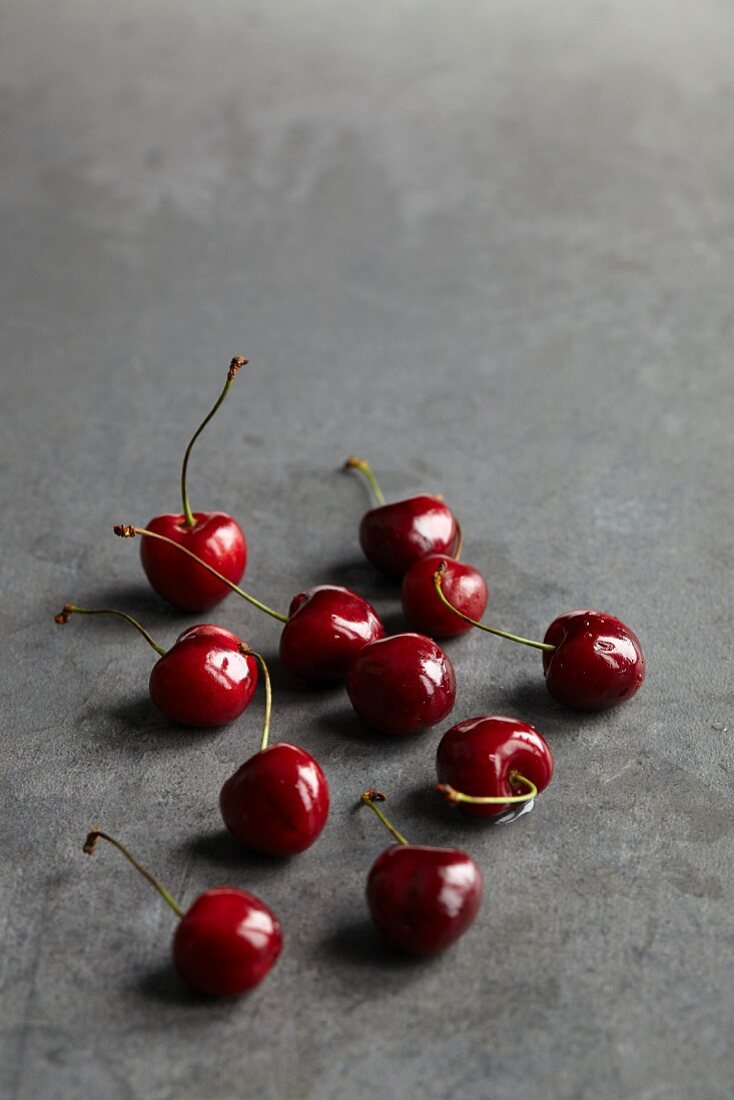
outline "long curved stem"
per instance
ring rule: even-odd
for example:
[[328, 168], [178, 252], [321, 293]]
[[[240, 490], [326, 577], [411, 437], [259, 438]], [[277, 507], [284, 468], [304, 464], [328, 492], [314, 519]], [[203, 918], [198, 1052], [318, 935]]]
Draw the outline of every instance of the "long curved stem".
[[446, 562], [442, 562], [434, 575], [434, 584], [436, 591], [444, 605], [459, 618], [483, 631], [518, 643], [545, 651], [552, 652], [556, 647], [550, 644], [529, 639], [492, 627], [473, 619], [456, 608], [448, 599], [442, 589], [442, 580], [447, 568]]
[[363, 474], [378, 506], [385, 505], [385, 499], [375, 475], [370, 466], [365, 460], [351, 455], [346, 461], [344, 465], [344, 469], [357, 469]]
[[132, 525], [114, 525], [113, 532], [120, 537], [131, 538], [137, 535], [152, 538], [162, 542], [172, 547], [192, 560], [228, 587], [242, 598], [260, 610], [283, 623], [288, 623], [288, 617], [276, 611], [249, 594], [185, 547], [164, 535]]
[[385, 827], [390, 833], [400, 844], [407, 845], [409, 844], [408, 840], [396, 829], [376, 803], [386, 801], [386, 796], [374, 788], [371, 788], [361, 794], [361, 802], [370, 807]]
[[271, 717], [272, 701], [272, 687], [268, 667], [263, 657], [260, 653], [253, 651], [246, 643], [241, 642], [239, 646], [239, 651], [246, 656], [251, 656], [257, 660], [262, 671], [264, 680], [265, 692], [265, 708], [262, 737], [261, 736], [260, 751], [267, 749]]
[[123, 855], [148, 882], [156, 889], [179, 918], [183, 917], [184, 911], [171, 895], [158, 881], [154, 876], [135, 859], [125, 846], [111, 836], [98, 829], [93, 829], [88, 835], [82, 850], [90, 856], [94, 854], [98, 840], [104, 839], [120, 851]]
[[55, 623], [64, 625], [72, 614], [93, 615], [111, 615], [123, 619], [135, 628], [159, 656], [165, 656], [166, 650], [156, 642], [140, 623], [129, 614], [113, 609], [85, 609], [72, 604], [66, 604], [62, 610], [55, 617]]
[[189, 502], [187, 486], [187, 471], [190, 454], [195, 442], [206, 426], [216, 413], [226, 397], [239, 369], [249, 361], [240, 356], [235, 356], [231, 361], [225, 385], [216, 403], [194, 433], [186, 449], [182, 465], [181, 480], [181, 488], [184, 514], [186, 526], [190, 528], [195, 526], [195, 520]]
[[509, 780], [511, 784], [520, 783], [525, 784], [529, 790], [524, 794], [505, 797], [497, 796], [471, 796], [458, 791], [448, 784], [438, 784], [435, 789], [443, 795], [450, 801], [456, 803], [460, 802], [484, 805], [492, 805], [519, 804], [531, 801], [539, 794], [534, 782], [515, 772], [510, 775]]

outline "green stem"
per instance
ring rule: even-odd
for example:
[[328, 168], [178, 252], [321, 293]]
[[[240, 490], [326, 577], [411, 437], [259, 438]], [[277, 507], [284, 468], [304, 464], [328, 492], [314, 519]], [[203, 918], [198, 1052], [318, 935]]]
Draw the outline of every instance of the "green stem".
[[114, 838], [98, 829], [90, 830], [82, 850], [90, 856], [94, 854], [98, 840], [102, 838], [118, 849], [135, 868], [160, 894], [179, 918], [183, 917], [184, 911], [170, 894], [132, 855], [127, 848]]
[[156, 642], [137, 620], [128, 614], [114, 609], [86, 609], [70, 604], [66, 604], [60, 613], [55, 616], [55, 622], [59, 624], [67, 623], [71, 614], [94, 615], [111, 615], [122, 619], [134, 627], [143, 637], [159, 656], [165, 656], [166, 650]]
[[378, 506], [385, 505], [385, 499], [375, 475], [370, 466], [365, 460], [351, 455], [346, 461], [344, 465], [344, 469], [356, 469], [360, 471], [365, 478]]
[[434, 585], [437, 593], [443, 604], [459, 618], [483, 631], [521, 644], [549, 652], [554, 651], [556, 647], [550, 644], [529, 639], [492, 627], [471, 618], [456, 608], [448, 599], [442, 589], [442, 582], [447, 566], [443, 561], [434, 575]]
[[405, 845], [410, 844], [407, 840], [392, 824], [383, 812], [376, 804], [376, 802], [386, 801], [386, 796], [372, 787], [361, 795], [361, 801], [372, 809], [384, 826], [399, 843]]
[[131, 525], [114, 525], [113, 530], [118, 537], [131, 538], [137, 535], [152, 538], [162, 542], [172, 547], [192, 560], [252, 605], [274, 618], [284, 623], [289, 622], [288, 617], [274, 610], [246, 592], [185, 547], [164, 535], [142, 528]]
[[500, 805], [525, 803], [533, 800], [538, 794], [537, 788], [533, 782], [518, 773], [514, 772], [509, 777], [510, 784], [522, 783], [526, 785], [528, 790], [525, 794], [505, 797], [497, 796], [471, 796], [458, 791], [447, 784], [438, 784], [435, 789], [445, 796], [451, 802], [460, 802], [485, 805], [495, 804]]
[[260, 653], [253, 651], [246, 643], [241, 642], [239, 648], [240, 652], [246, 656], [251, 656], [257, 660], [263, 673], [265, 689], [265, 709], [263, 729], [260, 746], [260, 751], [267, 749], [269, 734], [271, 717], [272, 701], [272, 690], [268, 667], [263, 657]]
[[196, 522], [189, 503], [187, 484], [187, 471], [190, 454], [196, 440], [216, 413], [226, 397], [240, 367], [244, 366], [248, 361], [239, 355], [232, 359], [229, 369], [226, 383], [216, 403], [194, 433], [186, 449], [182, 465], [181, 484], [182, 499], [186, 526], [190, 528], [194, 527]]

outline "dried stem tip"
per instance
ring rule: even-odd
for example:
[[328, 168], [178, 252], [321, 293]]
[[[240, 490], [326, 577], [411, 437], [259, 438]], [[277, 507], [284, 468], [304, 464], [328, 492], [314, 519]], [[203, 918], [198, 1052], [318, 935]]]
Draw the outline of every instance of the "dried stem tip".
[[96, 849], [100, 835], [100, 831], [96, 829], [89, 832], [83, 847], [83, 852], [91, 857]]
[[249, 361], [245, 358], [241, 356], [236, 356], [232, 358], [228, 373], [228, 380], [232, 382], [240, 368], [248, 364]]
[[387, 801], [386, 795], [375, 788], [370, 788], [361, 794], [361, 800], [364, 802], [383, 802]]
[[73, 610], [72, 605], [68, 604], [63, 607], [63, 608], [54, 618], [55, 623], [61, 625], [67, 623]]
[[127, 525], [122, 524], [113, 526], [113, 531], [117, 536], [125, 538], [131, 538], [135, 537], [136, 533], [135, 527], [132, 525]]

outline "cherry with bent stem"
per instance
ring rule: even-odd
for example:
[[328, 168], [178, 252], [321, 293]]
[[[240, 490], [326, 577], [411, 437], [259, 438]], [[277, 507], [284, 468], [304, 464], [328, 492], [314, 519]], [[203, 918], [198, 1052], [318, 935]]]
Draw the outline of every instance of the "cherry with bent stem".
[[167, 651], [157, 643], [135, 618], [114, 608], [87, 609], [68, 603], [55, 618], [56, 624], [65, 624], [73, 614], [88, 615], [109, 615], [121, 619], [134, 627], [159, 656], [150, 674], [149, 691], [152, 702], [163, 714], [174, 722], [193, 727], [214, 727], [224, 725], [238, 717], [249, 705], [257, 685], [258, 673], [257, 663], [239, 638], [230, 631], [212, 624], [203, 624], [187, 628]]
[[242, 765], [223, 785], [220, 795], [220, 809], [224, 823], [229, 832], [248, 847], [270, 855], [289, 856], [300, 852], [311, 846], [320, 834], [327, 820], [329, 809], [329, 790], [326, 778], [317, 761], [301, 747], [283, 742], [268, 746], [272, 701], [272, 689], [266, 662], [260, 654], [249, 651], [260, 665], [265, 688], [265, 713], [260, 749]]
[[365, 478], [377, 505], [364, 515], [360, 524], [359, 537], [364, 554], [375, 568], [395, 579], [401, 579], [414, 562], [430, 553], [450, 554], [457, 541], [458, 529], [455, 517], [441, 497], [424, 494], [387, 504], [371, 466], [363, 459], [352, 456], [345, 461], [344, 469], [357, 469]]
[[199, 570], [207, 572], [252, 605], [285, 625], [280, 640], [280, 657], [284, 667], [293, 675], [306, 681], [333, 683], [343, 680], [354, 655], [366, 644], [384, 636], [384, 627], [374, 609], [367, 601], [347, 588], [329, 585], [314, 586], [296, 595], [291, 602], [288, 616], [284, 615], [254, 597], [183, 545], [155, 531], [130, 525], [115, 525], [115, 535], [127, 538], [143, 535], [144, 541], [162, 542], [194, 563]]
[[[188, 464], [193, 445], [224, 401], [240, 368], [249, 362], [241, 356], [235, 356], [231, 362], [224, 387], [219, 397], [188, 443], [184, 456], [181, 475], [182, 514], [167, 513], [154, 517], [148, 525], [150, 529], [188, 547], [236, 584], [244, 574], [247, 561], [247, 544], [242, 530], [233, 517], [223, 512], [193, 512], [190, 506], [187, 483]], [[189, 562], [172, 554], [167, 546], [150, 542], [141, 545], [141, 561], [146, 574], [154, 590], [171, 604], [185, 611], [204, 611], [222, 601], [228, 593], [226, 586], [192, 567]]]
[[639, 689], [645, 679], [646, 663], [639, 640], [632, 630], [614, 616], [594, 610], [578, 610], [565, 613], [555, 619], [547, 629], [543, 642], [529, 639], [495, 628], [471, 618], [452, 605], [442, 588], [445, 569], [445, 561], [434, 573], [435, 590], [445, 607], [461, 619], [483, 631], [542, 651], [543, 667], [547, 689], [556, 701], [572, 709], [587, 711], [607, 709], [631, 698]]
[[367, 879], [366, 896], [372, 920], [384, 939], [394, 947], [412, 955], [425, 956], [444, 949], [464, 934], [475, 918], [481, 905], [483, 886], [481, 871], [473, 859], [459, 849], [413, 845], [394, 827], [377, 803], [386, 801], [385, 795], [371, 788], [361, 794], [361, 802], [372, 810], [397, 842], [385, 850], [373, 864]]
[[149, 871], [143, 867], [122, 843], [96, 827], [88, 835], [82, 851], [90, 856], [94, 854], [98, 841], [102, 839], [113, 845], [160, 894], [179, 919], [172, 943], [172, 964], [182, 978], [199, 991], [217, 997], [228, 997], [246, 992], [261, 982], [277, 960], [282, 947], [282, 931], [279, 921], [268, 907], [257, 897], [249, 892], [226, 886], [207, 890], [185, 911]]

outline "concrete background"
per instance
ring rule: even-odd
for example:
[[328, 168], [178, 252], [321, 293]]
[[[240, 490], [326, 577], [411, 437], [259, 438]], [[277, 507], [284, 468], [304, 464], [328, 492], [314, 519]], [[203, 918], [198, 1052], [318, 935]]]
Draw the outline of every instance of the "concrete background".
[[[3, 422], [4, 796], [2, 1087], [17, 1100], [236, 1098], [486, 1097], [495, 1100], [710, 1100], [732, 1096], [732, 782], [730, 663], [732, 284], [734, 11], [720, 0], [477, 0], [460, 4], [197, 0], [6, 0], [1, 9]], [[558, 612], [585, 605], [615, 612], [640, 633], [650, 662], [647, 684], [632, 704], [600, 717], [563, 714], [545, 694], [537, 654], [478, 634], [451, 646], [460, 685], [454, 718], [508, 712], [537, 724], [554, 747], [558, 776], [533, 813], [494, 831], [459, 820], [428, 793], [439, 730], [409, 742], [374, 739], [360, 730], [341, 692], [305, 691], [276, 670], [274, 737], [296, 739], [319, 756], [333, 786], [333, 815], [318, 846], [286, 865], [246, 855], [222, 837], [216, 803], [220, 783], [257, 744], [261, 704], [232, 727], [210, 735], [169, 728], [146, 701], [150, 651], [115, 621], [76, 621], [60, 631], [51, 616], [65, 601], [110, 602], [138, 613], [166, 643], [190, 620], [163, 607], [145, 586], [134, 545], [114, 539], [110, 525], [176, 507], [182, 446], [219, 389], [232, 353], [253, 361], [191, 461], [192, 504], [233, 510], [251, 541], [250, 590], [284, 609], [301, 586], [329, 578], [361, 589], [399, 629], [397, 595], [361, 561], [355, 534], [366, 493], [337, 467], [350, 451], [372, 458], [388, 494], [442, 490], [464, 524], [467, 558], [487, 570], [495, 622], [537, 636]], [[373, 782], [389, 792], [395, 821], [413, 840], [466, 846], [486, 870], [487, 900], [475, 928], [447, 956], [416, 965], [388, 954], [365, 923], [363, 878], [388, 838], [355, 800]], [[258, 891], [282, 917], [287, 947], [271, 977], [247, 1000], [211, 1004], [183, 989], [167, 965], [172, 914], [109, 847], [88, 862], [80, 844], [92, 823], [120, 834], [183, 902], [224, 881]], [[274, 654], [279, 626], [230, 599], [212, 616]]]

